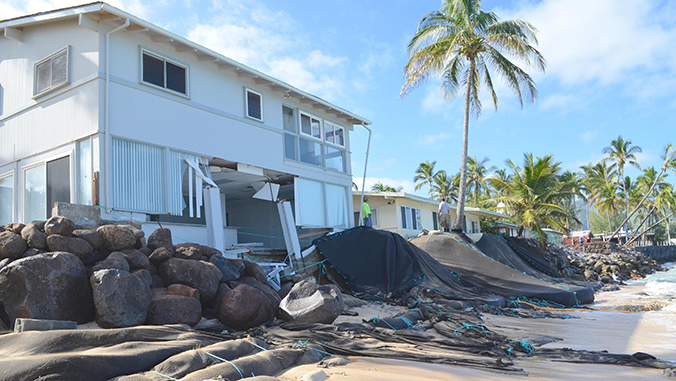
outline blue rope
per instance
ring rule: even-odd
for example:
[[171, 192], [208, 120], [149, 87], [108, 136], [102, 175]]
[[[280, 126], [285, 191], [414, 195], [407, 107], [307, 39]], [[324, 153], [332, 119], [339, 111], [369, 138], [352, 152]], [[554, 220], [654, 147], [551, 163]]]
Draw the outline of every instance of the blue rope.
[[458, 337], [462, 336], [462, 333], [458, 332], [459, 330], [464, 329], [470, 330], [475, 328], [480, 329], [481, 332], [485, 332], [491, 334], [493, 333], [485, 329], [485, 327], [476, 325], [469, 324], [466, 322], [462, 322], [463, 326], [460, 327], [456, 329], [453, 333]]
[[219, 357], [208, 352], [205, 352], [206, 354], [215, 358], [221, 361], [226, 362], [230, 364], [237, 370], [241, 377], [241, 379], [245, 379], [244, 378], [243, 374], [235, 364], [230, 361]]
[[319, 262], [316, 262], [312, 264], [287, 274], [280, 276], [280, 278], [288, 276], [294, 275], [300, 271], [304, 270], [311, 267], [321, 264], [322, 264], [328, 260], [329, 259], [325, 259]]
[[246, 341], [258, 348], [265, 351], [267, 351], [269, 350], [265, 348], [256, 344], [256, 343], [250, 341]]
[[382, 321], [386, 324], [392, 329], [396, 331], [398, 330], [386, 321], [386, 320], [375, 317], [374, 317], [371, 319], [371, 323], [372, 321], [375, 325], [377, 322], [377, 320], [381, 320]]
[[407, 325], [407, 327], [412, 327], [414, 326], [409, 320], [402, 316], [396, 318], [403, 320]]
[[163, 377], [169, 379], [173, 381], [181, 381], [177, 379], [170, 376], [165, 375], [158, 372], [154, 371], [151, 370], [151, 372]]
[[[532, 354], [534, 353], [534, 349], [530, 342], [527, 340], [520, 340], [516, 341], [511, 341], [508, 343], [517, 343], [521, 345], [527, 352], [528, 354]], [[512, 352], [510, 351], [509, 351], [507, 352]]]

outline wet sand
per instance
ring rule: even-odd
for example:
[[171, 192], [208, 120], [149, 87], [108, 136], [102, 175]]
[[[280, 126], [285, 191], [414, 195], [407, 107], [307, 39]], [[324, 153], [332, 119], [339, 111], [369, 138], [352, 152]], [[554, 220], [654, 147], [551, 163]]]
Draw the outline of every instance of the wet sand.
[[[543, 348], [567, 348], [597, 351], [606, 350], [611, 353], [630, 354], [637, 352], [649, 353], [660, 359], [676, 362], [676, 314], [669, 307], [662, 311], [637, 312], [627, 313], [617, 311], [622, 306], [650, 305], [656, 302], [674, 305], [676, 300], [673, 296], [650, 296], [644, 294], [645, 285], [623, 286], [620, 291], [599, 293], [591, 307], [597, 311], [581, 311], [565, 312], [571, 319], [527, 319], [488, 315], [484, 316], [486, 325], [508, 334], [515, 339], [527, 339], [536, 335], [551, 336], [562, 340], [543, 345]], [[514, 359], [514, 367], [522, 369], [529, 375], [523, 376], [438, 364], [418, 363], [409, 361], [352, 357], [348, 366], [323, 369], [329, 380], [374, 380], [378, 381], [445, 380], [505, 380], [522, 379], [545, 380], [650, 380], [667, 379], [661, 369], [653, 369], [612, 365], [578, 364], [522, 357]], [[387, 317], [401, 311], [400, 307], [370, 304], [356, 309], [360, 315], [356, 317], [341, 316], [337, 322], [351, 321], [356, 322], [376, 316]], [[289, 370], [279, 377], [286, 380], [299, 380], [309, 373], [318, 369], [316, 365], [306, 365]]]

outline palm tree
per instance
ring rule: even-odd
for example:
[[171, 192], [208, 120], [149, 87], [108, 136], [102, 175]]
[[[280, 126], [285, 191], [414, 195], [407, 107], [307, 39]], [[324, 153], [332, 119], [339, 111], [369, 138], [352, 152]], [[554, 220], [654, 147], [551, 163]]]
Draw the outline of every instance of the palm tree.
[[[664, 151], [662, 158], [664, 162], [659, 173], [657, 176], [656, 180], [659, 179], [670, 167], [676, 174], [676, 150], [672, 143], [670, 143], [665, 146]], [[657, 184], [657, 181], [654, 181], [650, 188], [632, 211], [628, 215], [620, 226], [624, 225], [639, 209], [645, 201], [651, 194]], [[613, 234], [612, 233], [611, 239], [619, 232], [619, 226]]]
[[470, 110], [477, 118], [481, 112], [481, 102], [479, 98], [479, 91], [483, 82], [490, 93], [492, 101], [497, 111], [497, 99], [490, 70], [498, 73], [515, 93], [523, 106], [524, 94], [530, 102], [536, 100], [537, 92], [534, 81], [527, 73], [508, 59], [503, 53], [514, 57], [524, 64], [544, 71], [545, 65], [544, 57], [532, 46], [537, 43], [536, 30], [530, 23], [520, 20], [499, 21], [494, 13], [481, 10], [481, 0], [443, 0], [441, 9], [428, 13], [419, 21], [416, 32], [409, 43], [408, 48], [410, 59], [405, 68], [405, 81], [400, 94], [401, 98], [432, 76], [439, 76], [441, 80], [441, 87], [447, 101], [456, 96], [462, 85], [465, 87], [463, 141], [459, 187], [457, 217], [452, 229], [456, 231], [462, 231], [464, 216], [467, 164], [469, 118]]
[[[619, 179], [623, 182], [622, 184], [624, 195], [624, 200], [628, 202], [628, 193], [626, 179], [624, 175], [624, 169], [625, 165], [629, 164], [641, 169], [640, 165], [636, 160], [635, 153], [641, 153], [642, 151], [641, 147], [637, 146], [632, 146], [632, 141], [628, 139], [625, 141], [620, 134], [617, 139], [611, 141], [611, 146], [604, 148], [603, 153], [607, 154], [609, 159], [616, 165], [619, 171]], [[625, 219], [628, 215], [628, 206], [625, 204]]]
[[425, 162], [420, 164], [418, 168], [415, 171], [414, 183], [417, 183], [414, 188], [415, 191], [419, 190], [426, 183], [429, 185], [431, 194], [431, 190], [434, 174], [435, 176], [434, 168], [437, 161], [430, 162], [426, 160]]
[[603, 209], [606, 213], [609, 229], [613, 229], [610, 216], [611, 211], [616, 213], [617, 209], [616, 205], [617, 197], [612, 192], [617, 193], [618, 189], [616, 182], [617, 173], [614, 169], [614, 165], [608, 166], [605, 159], [595, 165], [590, 164], [585, 166], [580, 167], [583, 171], [582, 181], [584, 185], [584, 192], [587, 196], [590, 203], [597, 206], [607, 199], [609, 199], [604, 205]]
[[433, 183], [430, 192], [432, 196], [438, 200], [445, 198], [449, 203], [457, 201], [458, 196], [459, 178], [459, 174], [452, 176], [448, 176], [447, 172], [442, 170], [442, 171], [437, 172], [433, 178]]
[[473, 205], [471, 206], [478, 207], [479, 199], [483, 193], [490, 197], [487, 182], [487, 173], [496, 170], [495, 166], [486, 167], [485, 163], [491, 159], [485, 157], [480, 161], [475, 157], [468, 157], [468, 179], [467, 190], [473, 194]]
[[548, 226], [565, 232], [568, 230], [562, 222], [569, 218], [578, 223], [579, 222], [570, 212], [556, 203], [556, 201], [568, 196], [569, 192], [559, 180], [560, 162], [553, 162], [553, 157], [549, 155], [542, 157], [534, 158], [531, 153], [524, 154], [523, 168], [518, 167], [509, 159], [507, 163], [513, 173], [511, 178], [506, 182], [494, 176], [491, 181], [505, 187], [506, 195], [495, 198], [494, 202], [503, 202], [515, 223], [519, 225], [518, 234], [522, 237], [525, 227], [537, 233], [543, 245], [546, 245], [546, 236], [542, 228]]
[[371, 191], [374, 192], [397, 192], [402, 190], [404, 188], [400, 187], [397, 189], [391, 186], [383, 184], [382, 182], [378, 182], [372, 186]]

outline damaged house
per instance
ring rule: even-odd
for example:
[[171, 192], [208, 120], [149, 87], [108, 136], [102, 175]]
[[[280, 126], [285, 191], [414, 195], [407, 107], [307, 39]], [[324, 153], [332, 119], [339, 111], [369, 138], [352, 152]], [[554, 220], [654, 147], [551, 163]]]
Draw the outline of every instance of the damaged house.
[[269, 247], [299, 251], [299, 244], [288, 246], [294, 236], [308, 229], [343, 229], [352, 226], [350, 132], [356, 126], [370, 125], [368, 120], [102, 2], [98, 2], [0, 21], [0, 224], [49, 219], [54, 202], [99, 206], [102, 220], [134, 220], [140, 222], [147, 233], [158, 227], [158, 222], [172, 230], [175, 242], [199, 242], [221, 249], [235, 243], [260, 242]]

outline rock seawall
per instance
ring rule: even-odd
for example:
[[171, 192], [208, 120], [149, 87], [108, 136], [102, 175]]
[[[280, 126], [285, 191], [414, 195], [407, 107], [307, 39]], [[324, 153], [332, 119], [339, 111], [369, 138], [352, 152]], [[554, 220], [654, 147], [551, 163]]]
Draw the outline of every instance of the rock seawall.
[[676, 261], [676, 245], [672, 245], [668, 246], [649, 246], [635, 247], [634, 249], [638, 251], [643, 253], [659, 263], [674, 262]]

